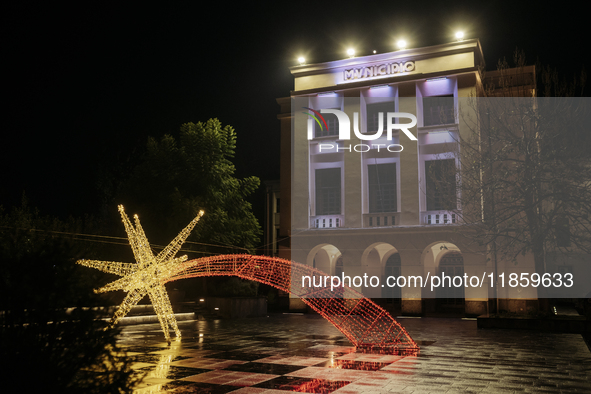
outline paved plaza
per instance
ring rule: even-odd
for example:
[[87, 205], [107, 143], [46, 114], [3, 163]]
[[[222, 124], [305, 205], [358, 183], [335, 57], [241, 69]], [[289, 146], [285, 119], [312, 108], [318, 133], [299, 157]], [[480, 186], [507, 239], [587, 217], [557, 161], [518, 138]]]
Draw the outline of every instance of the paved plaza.
[[421, 348], [419, 355], [400, 355], [355, 349], [347, 339], [327, 321], [317, 315], [271, 314], [267, 317], [232, 320], [208, 320], [179, 322], [183, 337], [181, 342], [165, 343], [159, 324], [124, 326], [119, 342], [134, 360], [134, 368], [148, 373], [135, 392], [139, 393], [262, 393], [268, 394], [290, 391], [314, 393], [424, 393], [483, 392], [494, 393], [519, 392], [536, 393], [540, 392], [591, 393], [591, 354], [581, 335], [536, 332], [519, 330], [478, 330], [475, 320], [436, 318], [398, 318]]

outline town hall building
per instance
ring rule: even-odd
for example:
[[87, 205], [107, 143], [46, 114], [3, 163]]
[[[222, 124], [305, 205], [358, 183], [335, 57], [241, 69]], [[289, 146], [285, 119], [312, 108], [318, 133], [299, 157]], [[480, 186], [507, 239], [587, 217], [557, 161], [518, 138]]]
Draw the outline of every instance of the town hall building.
[[[280, 98], [281, 147], [280, 190], [276, 195], [281, 204], [275, 237], [277, 256], [312, 266], [334, 277], [375, 276], [384, 282], [389, 276], [479, 275], [496, 271], [487, 251], [477, 245], [462, 227], [462, 202], [458, 179], [461, 175], [458, 156], [460, 136], [472, 127], [460, 108], [471, 98], [477, 97], [483, 85], [480, 71], [484, 66], [482, 47], [476, 38], [433, 46], [351, 58], [316, 64], [302, 64], [290, 68], [294, 81], [294, 88], [289, 97]], [[359, 292], [387, 308], [408, 315], [422, 315], [432, 313], [450, 313], [472, 316], [487, 313], [494, 293], [486, 276], [484, 286], [433, 289], [429, 287], [393, 286], [352, 286]], [[501, 295], [504, 309], [524, 313], [538, 304], [535, 288], [517, 296], [505, 288]], [[496, 268], [505, 272], [535, 272], [533, 259], [525, 257], [516, 264], [500, 262]], [[526, 67], [519, 76], [520, 94], [534, 96], [534, 67]], [[298, 298], [291, 298], [291, 310], [303, 309], [304, 305]], [[430, 180], [437, 176], [444, 188]]]

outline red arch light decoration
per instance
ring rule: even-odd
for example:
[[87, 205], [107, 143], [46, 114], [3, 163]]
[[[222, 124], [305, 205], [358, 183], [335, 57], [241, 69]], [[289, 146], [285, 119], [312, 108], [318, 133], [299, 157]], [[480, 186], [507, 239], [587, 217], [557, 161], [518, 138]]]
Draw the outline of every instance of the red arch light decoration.
[[327, 275], [323, 272], [309, 266], [279, 258], [241, 254], [234, 254], [200, 258], [180, 263], [176, 274], [170, 277], [167, 282], [188, 278], [212, 276], [234, 276], [267, 284], [296, 296], [330, 322], [348, 338], [357, 347], [368, 347], [392, 348], [398, 351], [415, 352], [419, 350], [418, 346], [403, 327], [385, 310], [358, 292], [346, 286], [341, 287], [333, 291], [328, 287], [311, 288], [302, 286], [302, 276], [323, 277]]

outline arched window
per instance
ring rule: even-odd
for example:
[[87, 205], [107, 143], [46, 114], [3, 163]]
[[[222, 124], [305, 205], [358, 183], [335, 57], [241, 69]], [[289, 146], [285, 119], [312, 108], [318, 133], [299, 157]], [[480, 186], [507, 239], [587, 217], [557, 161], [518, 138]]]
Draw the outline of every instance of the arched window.
[[335, 276], [341, 277], [343, 272], [343, 260], [342, 255], [338, 257], [338, 258], [335, 265]]
[[[384, 283], [388, 283], [387, 280], [390, 276], [397, 278], [401, 273], [401, 259], [399, 253], [393, 253], [388, 259], [385, 264], [384, 275]], [[392, 303], [395, 301], [399, 302], [401, 297], [401, 289], [396, 286], [392, 287], [385, 285], [382, 289], [382, 297], [386, 299], [386, 303]], [[392, 283], [392, 280], [389, 281]]]
[[458, 252], [449, 252], [442, 257], [439, 266], [439, 277], [450, 278], [442, 280], [442, 286], [438, 288], [437, 297], [441, 306], [463, 306], [465, 299], [464, 287], [462, 281], [462, 286], [456, 287], [453, 284], [453, 277], [458, 276], [464, 277], [464, 266], [462, 254]]

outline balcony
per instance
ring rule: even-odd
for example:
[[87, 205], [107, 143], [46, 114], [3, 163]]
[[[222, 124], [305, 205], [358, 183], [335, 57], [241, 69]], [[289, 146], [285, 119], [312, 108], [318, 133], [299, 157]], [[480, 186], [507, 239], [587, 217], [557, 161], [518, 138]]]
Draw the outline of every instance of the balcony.
[[382, 213], [369, 213], [363, 215], [363, 227], [367, 228], [370, 227], [390, 227], [395, 226], [399, 223], [400, 217], [399, 218], [400, 213], [396, 212], [384, 212]]
[[310, 216], [310, 227], [319, 229], [328, 228], [338, 228], [344, 225], [344, 215], [320, 215], [316, 216]]
[[459, 216], [456, 212], [441, 210], [443, 211], [429, 211], [421, 212], [421, 224], [426, 225], [446, 225], [455, 224], [459, 223]]

